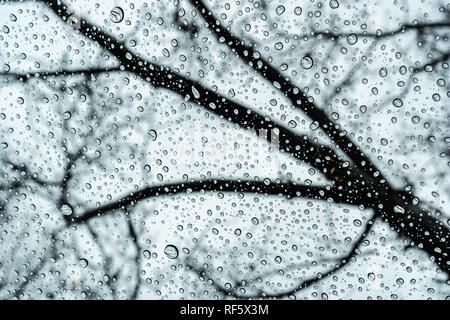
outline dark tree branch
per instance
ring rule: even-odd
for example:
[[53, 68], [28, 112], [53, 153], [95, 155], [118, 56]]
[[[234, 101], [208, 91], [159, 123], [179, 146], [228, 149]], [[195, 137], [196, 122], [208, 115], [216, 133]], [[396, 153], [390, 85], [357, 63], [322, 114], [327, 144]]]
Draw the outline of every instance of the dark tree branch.
[[216, 192], [236, 192], [257, 193], [271, 195], [277, 195], [289, 198], [301, 197], [319, 200], [331, 201], [339, 203], [342, 198], [342, 203], [347, 203], [344, 196], [339, 196], [333, 189], [329, 190], [325, 187], [298, 185], [291, 183], [280, 184], [274, 183], [267, 184], [261, 181], [246, 181], [224, 180], [207, 180], [200, 181], [177, 183], [158, 186], [148, 187], [134, 193], [132, 193], [120, 199], [95, 209], [88, 210], [81, 215], [73, 217], [70, 223], [78, 224], [83, 223], [91, 219], [116, 210], [121, 210], [131, 205], [135, 205], [140, 201], [153, 197], [161, 197], [165, 195], [172, 195], [184, 193], [201, 192], [211, 191]]
[[[319, 123], [321, 127], [327, 134], [348, 156], [358, 168], [351, 168], [353, 172], [346, 171], [349, 176], [342, 180], [348, 183], [344, 186], [340, 185], [345, 189], [350, 184], [363, 180], [362, 186], [369, 184], [369, 188], [357, 192], [367, 195], [373, 195], [376, 201], [371, 201], [372, 196], [366, 197], [361, 203], [377, 210], [383, 208], [383, 218], [388, 221], [392, 228], [400, 234], [416, 241], [433, 257], [439, 257], [434, 261], [450, 276], [450, 248], [445, 243], [450, 240], [450, 229], [441, 222], [417, 206], [413, 205], [399, 192], [388, 183], [382, 174], [370, 160], [347, 136], [345, 132], [341, 130], [337, 124], [333, 123], [325, 113], [313, 103], [308, 100], [304, 94], [278, 71], [262, 58], [260, 53], [256, 51], [252, 47], [245, 44], [227, 29], [223, 27], [201, 0], [190, 0], [192, 4], [201, 14], [219, 41], [224, 43], [243, 60], [270, 82], [291, 100], [292, 104], [303, 110], [306, 114]], [[405, 215], [396, 215], [395, 211], [402, 207]], [[361, 170], [367, 174], [364, 176], [355, 169]], [[418, 230], [423, 230], [424, 235], [420, 234]]]
[[377, 181], [381, 181], [385, 180], [380, 172], [376, 167], [357, 145], [353, 143], [347, 135], [345, 131], [341, 130], [339, 125], [334, 122], [326, 113], [309, 99], [304, 92], [303, 92], [262, 57], [260, 53], [251, 46], [247, 45], [220, 24], [220, 22], [206, 6], [201, 0], [189, 0], [192, 4], [200, 13], [207, 23], [212, 33], [215, 35], [219, 42], [224, 43], [236, 54], [251, 67], [273, 85], [285, 96], [289, 99], [293, 106], [301, 110], [313, 120], [317, 122], [321, 129], [346, 153], [356, 166], [370, 176], [377, 172], [379, 173]]
[[[306, 137], [300, 137], [291, 131], [269, 120], [265, 117], [210, 90], [202, 84], [177, 74], [169, 69], [150, 62], [127, 50], [126, 46], [87, 21], [82, 18], [79, 32], [111, 52], [121, 63], [121, 68], [138, 75], [155, 86], [170, 90], [182, 96], [186, 99], [199, 104], [211, 112], [241, 127], [253, 129], [278, 129], [281, 149], [318, 168], [330, 179], [336, 180], [339, 191], [354, 202], [364, 206], [375, 208], [381, 207], [385, 210], [383, 216], [398, 233], [415, 240], [417, 244], [433, 257], [442, 270], [449, 272], [450, 266], [448, 262], [450, 249], [445, 245], [450, 237], [450, 230], [436, 219], [418, 207], [411, 204], [396, 190], [389, 186], [381, 174], [370, 161], [336, 124], [330, 122], [326, 114], [305, 98], [302, 92], [262, 59], [258, 53], [235, 38], [224, 28], [216, 25], [216, 20], [210, 16], [205, 8], [204, 15], [215, 28], [215, 33], [219, 32], [227, 42], [231, 42], [237, 54], [243, 55], [243, 59], [257, 70], [261, 70], [257, 66], [262, 64], [262, 74], [284, 93], [294, 101], [294, 105], [299, 105], [307, 114], [321, 125], [323, 130], [347, 153], [357, 167], [349, 166], [343, 169], [343, 163], [331, 148], [315, 144]], [[44, 1], [61, 19], [66, 20], [71, 14], [64, 2], [53, 0]], [[404, 208], [404, 214], [395, 214], [397, 206]], [[423, 230], [423, 234], [418, 234], [418, 230]], [[196, 0], [195, 5], [201, 5]]]
[[94, 68], [74, 70], [61, 69], [56, 71], [46, 71], [23, 73], [16, 73], [12, 72], [4, 73], [0, 73], [0, 75], [4, 77], [7, 83], [12, 80], [20, 81], [26, 83], [30, 80], [39, 78], [46, 79], [50, 77], [66, 76], [70, 76], [85, 75], [83, 76], [97, 75], [102, 73], [113, 72], [121, 72], [120, 68], [116, 67], [112, 67], [110, 68]]
[[318, 37], [320, 36], [324, 38], [333, 40], [345, 38], [350, 35], [355, 35], [358, 37], [362, 37], [379, 39], [391, 37], [408, 31], [416, 31], [422, 34], [425, 29], [440, 28], [446, 28], [450, 27], [450, 21], [440, 21], [438, 22], [427, 23], [407, 24], [403, 24], [398, 28], [394, 30], [383, 32], [381, 30], [377, 32], [366, 32], [368, 31], [360, 32], [338, 33], [329, 30], [321, 31], [312, 30], [309, 34], [304, 34], [303, 37], [315, 36]]

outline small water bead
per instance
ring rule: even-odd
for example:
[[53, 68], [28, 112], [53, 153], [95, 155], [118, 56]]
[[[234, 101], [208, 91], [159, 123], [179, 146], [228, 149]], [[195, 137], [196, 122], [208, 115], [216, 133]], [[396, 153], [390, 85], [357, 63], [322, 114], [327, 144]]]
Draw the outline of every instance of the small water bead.
[[281, 15], [285, 12], [285, 7], [283, 5], [279, 5], [276, 9], [276, 14], [280, 16]]
[[354, 34], [349, 34], [346, 39], [348, 44], [351, 45], [353, 45], [357, 43], [358, 39], [358, 37]]
[[194, 98], [198, 99], [199, 97], [200, 99], [200, 94], [198, 90], [193, 86], [192, 85], [191, 89], [194, 96]]
[[407, 71], [407, 67], [403, 65], [399, 68], [399, 71], [401, 75], [405, 75]]
[[274, 48], [277, 50], [282, 50], [284, 46], [283, 46], [282, 42], [277, 42], [276, 44], [275, 42]]
[[148, 250], [144, 250], [143, 253], [144, 258], [149, 259], [151, 258], [151, 252]]
[[398, 108], [402, 107], [403, 105], [403, 101], [401, 99], [397, 98], [395, 98], [392, 103], [393, 105], [394, 106]]
[[311, 130], [317, 130], [319, 127], [319, 122], [317, 121], [315, 121], [311, 123], [309, 127]]
[[441, 100], [441, 96], [437, 93], [435, 93], [432, 95], [432, 99], [436, 102], [439, 102]]
[[312, 68], [312, 67], [314, 64], [314, 63], [313, 59], [309, 56], [305, 56], [301, 59], [300, 63], [303, 69], [307, 69], [305, 70]]
[[339, 6], [339, 2], [336, 0], [332, 0], [329, 2], [329, 6], [333, 9], [337, 9]]
[[152, 129], [148, 131], [148, 135], [151, 140], [151, 141], [155, 141], [157, 138], [157, 132], [154, 130]]
[[179, 253], [179, 252], [177, 247], [173, 245], [167, 245], [164, 250], [165, 255], [170, 259], [176, 259], [178, 257]]
[[288, 122], [288, 126], [291, 128], [295, 128], [297, 126], [297, 122], [293, 120], [291, 120]]
[[63, 118], [64, 120], [68, 120], [70, 119], [72, 115], [71, 112], [67, 111], [65, 113], [64, 111]]
[[362, 225], [362, 221], [358, 219], [354, 219], [356, 220], [353, 220], [353, 225], [357, 227], [361, 227]]
[[380, 78], [381, 77], [383, 78], [386, 77], [388, 73], [386, 67], [382, 67], [379, 71]]
[[69, 205], [65, 204], [61, 206], [61, 213], [62, 211], [63, 215], [68, 216], [72, 214], [73, 212], [72, 208]]
[[87, 267], [89, 263], [88, 260], [83, 258], [84, 259], [80, 259], [79, 262], [80, 267], [85, 268]]
[[368, 279], [372, 281], [374, 281], [376, 278], [374, 273], [372, 272], [368, 274]]
[[297, 6], [297, 7], [294, 8], [294, 14], [298, 16], [302, 14], [302, 8]]
[[118, 6], [112, 8], [110, 12], [110, 20], [114, 23], [120, 23], [124, 18], [124, 12], [122, 8]]

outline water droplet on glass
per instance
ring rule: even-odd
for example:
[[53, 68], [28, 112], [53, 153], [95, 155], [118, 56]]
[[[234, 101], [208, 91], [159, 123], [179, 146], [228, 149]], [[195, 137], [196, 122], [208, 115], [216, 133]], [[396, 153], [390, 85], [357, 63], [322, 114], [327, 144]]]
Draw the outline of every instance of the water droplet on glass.
[[285, 11], [285, 7], [283, 5], [279, 5], [276, 9], [277, 16], [278, 15], [282, 15]]
[[388, 73], [386, 68], [384, 67], [382, 67], [379, 71], [380, 78], [381, 77], [383, 78], [386, 77]]
[[358, 219], [354, 219], [356, 220], [353, 220], [353, 225], [357, 227], [361, 227], [362, 225], [362, 221]]
[[403, 101], [401, 99], [397, 98], [395, 99], [394, 99], [392, 103], [395, 107], [399, 108], [403, 106]]
[[339, 6], [339, 2], [336, 0], [332, 0], [329, 2], [329, 6], [333, 9], [337, 9]]
[[306, 69], [310, 69], [313, 65], [314, 64], [313, 59], [309, 56], [305, 56], [301, 59], [300, 63], [302, 67], [302, 68]]
[[317, 130], [319, 127], [319, 122], [315, 121], [311, 123], [309, 127], [311, 130]]
[[65, 111], [67, 112], [64, 112], [63, 117], [64, 120], [69, 120], [71, 117], [72, 116], [70, 112], [69, 111]]
[[64, 215], [68, 216], [72, 214], [73, 213], [72, 209], [69, 205], [65, 204], [61, 206], [61, 210]]
[[151, 254], [149, 250], [144, 250], [143, 253], [144, 258], [149, 259], [151, 258]]
[[111, 8], [110, 15], [110, 20], [114, 23], [120, 23], [124, 18], [124, 12], [122, 8], [117, 6], [112, 9]]
[[154, 130], [152, 129], [148, 131], [148, 136], [150, 137], [151, 141], [155, 141], [157, 138], [157, 132]]
[[351, 34], [347, 36], [347, 42], [349, 45], [353, 45], [357, 43], [358, 39], [358, 38], [355, 34]]
[[196, 99], [200, 98], [200, 94], [198, 90], [193, 86], [192, 87], [192, 92], [193, 94]]
[[179, 253], [179, 252], [176, 246], [172, 245], [167, 245], [164, 250], [164, 252], [169, 259], [176, 259], [178, 257]]
[[88, 264], [88, 260], [83, 258], [84, 259], [80, 259], [79, 262], [80, 267], [85, 268], [87, 267], [89, 263]]
[[298, 16], [302, 14], [302, 8], [300, 7], [295, 7], [294, 12], [294, 14]]

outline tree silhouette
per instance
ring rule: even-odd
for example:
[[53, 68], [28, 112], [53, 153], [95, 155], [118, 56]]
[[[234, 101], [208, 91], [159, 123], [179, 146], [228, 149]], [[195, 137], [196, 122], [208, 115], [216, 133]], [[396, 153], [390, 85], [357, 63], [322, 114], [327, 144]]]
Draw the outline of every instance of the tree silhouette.
[[[48, 297], [61, 297], [82, 287], [82, 297], [140, 298], [144, 286], [162, 296], [161, 288], [179, 287], [179, 294], [194, 298], [204, 296], [244, 298], [295, 298], [307, 288], [313, 286], [376, 253], [362, 248], [368, 237], [376, 224], [386, 223], [404, 242], [404, 249], [416, 248], [427, 255], [436, 267], [437, 275], [448, 279], [450, 268], [448, 243], [450, 230], [440, 205], [420, 200], [415, 181], [404, 178], [402, 187], [397, 176], [387, 168], [370, 141], [364, 142], [361, 126], [372, 127], [371, 120], [356, 120], [354, 107], [331, 112], [336, 101], [358, 100], [356, 84], [362, 78], [366, 61], [379, 59], [372, 51], [386, 41], [396, 41], [410, 33], [419, 48], [418, 53], [427, 52], [425, 59], [397, 72], [410, 74], [409, 79], [398, 86], [402, 92], [386, 92], [376, 105], [380, 108], [421, 108], [407, 105], [414, 100], [407, 97], [413, 85], [416, 91], [419, 74], [432, 74], [445, 90], [449, 53], [445, 46], [448, 40], [449, 10], [445, 5], [430, 7], [433, 19], [406, 21], [385, 30], [353, 32], [330, 25], [340, 21], [339, 17], [329, 22], [330, 28], [325, 30], [314, 19], [334, 8], [331, 3], [317, 3], [313, 9], [293, 7], [291, 21], [300, 21], [302, 32], [278, 30], [288, 8], [263, 2], [253, 2], [245, 14], [238, 10], [237, 22], [216, 12], [219, 6], [196, 0], [171, 3], [172, 9], [165, 9], [169, 22], [145, 12], [149, 5], [130, 5], [130, 10], [138, 15], [128, 35], [82, 14], [63, 1], [44, 0], [31, 3], [34, 11], [40, 11], [44, 21], [54, 21], [49, 11], [65, 25], [54, 29], [78, 36], [67, 45], [55, 39], [56, 45], [67, 46], [69, 53], [55, 70], [36, 68], [24, 72], [5, 67], [3, 86], [22, 87], [32, 98], [16, 98], [18, 105], [30, 104], [25, 116], [30, 123], [21, 130], [31, 145], [4, 142], [0, 191], [1, 224], [9, 231], [1, 240], [4, 244], [0, 289], [4, 297], [33, 298], [31, 284]], [[230, 200], [231, 208], [243, 203], [245, 195], [283, 201], [287, 210], [301, 210], [295, 199], [325, 204], [330, 228], [337, 229], [333, 212], [352, 209], [369, 215], [353, 223], [360, 229], [349, 241], [338, 242], [339, 250], [327, 257], [320, 253], [318, 258], [293, 258], [283, 267], [268, 263], [255, 274], [255, 264], [238, 261], [231, 244], [213, 228], [213, 241], [202, 233], [210, 232], [210, 226], [200, 227], [204, 222], [187, 223], [203, 235], [193, 238], [192, 247], [179, 252], [176, 246], [167, 246], [167, 258], [179, 261], [169, 266], [174, 272], [181, 269], [185, 275], [177, 279], [180, 284], [174, 285], [164, 270], [157, 279], [145, 276], [156, 256], [144, 231], [152, 228], [150, 220], [160, 218], [159, 210], [142, 208], [152, 201], [176, 202], [178, 196], [218, 194], [223, 198], [225, 192], [240, 200]], [[152, 101], [155, 91], [162, 91], [165, 100], [182, 99], [182, 108], [204, 112], [203, 123], [221, 122], [221, 130], [235, 131], [263, 141], [272, 158], [279, 156], [309, 168], [319, 176], [317, 183], [284, 176], [274, 180], [271, 176], [203, 175], [164, 182], [164, 176], [149, 184], [147, 175], [152, 170], [145, 151], [160, 136], [153, 128], [155, 110], [164, 108]], [[150, 37], [143, 21], [169, 27], [167, 33], [178, 32], [184, 44], [176, 43], [173, 50], [194, 51], [194, 63], [205, 64], [207, 54], [195, 48], [216, 46], [227, 62], [218, 73], [239, 73], [265, 83], [266, 92], [255, 90], [242, 95], [252, 98], [239, 98], [235, 93], [210, 82], [211, 76], [195, 76], [136, 49], [135, 34], [143, 28], [145, 37]], [[264, 207], [268, 214], [267, 243], [244, 243], [242, 250], [270, 257], [279, 265], [283, 259], [268, 248], [276, 246], [270, 240], [278, 219], [269, 205]], [[358, 41], [364, 43], [351, 58], [343, 57], [348, 66], [342, 76], [330, 83], [326, 63], [347, 52]], [[286, 60], [299, 59], [304, 71], [287, 73], [288, 65], [276, 65], [284, 56], [272, 57], [268, 41], [274, 41], [275, 50], [285, 50]], [[430, 134], [422, 148], [438, 148], [438, 154], [448, 162], [448, 136], [442, 147], [433, 142], [435, 135]], [[299, 132], [297, 121], [289, 121], [294, 111], [303, 113], [309, 130], [305, 135]], [[44, 127], [52, 127], [47, 136], [61, 135], [60, 141], [52, 145], [40, 144], [37, 139], [44, 134]], [[249, 105], [254, 98], [264, 102], [267, 95], [280, 97], [288, 107], [275, 102], [269, 106]], [[3, 117], [2, 132], [5, 142], [9, 131], [8, 119], [20, 118], [8, 110]], [[271, 32], [264, 35], [242, 31], [252, 27], [264, 23]], [[82, 285], [69, 282], [89, 265], [97, 271], [87, 271]], [[295, 247], [308, 247], [298, 229], [289, 240], [297, 243]], [[45, 277], [59, 279], [58, 288], [41, 288]], [[33, 33], [30, 43], [36, 42], [35, 54], [48, 60]], [[43, 116], [53, 105], [59, 118], [51, 117], [44, 124]], [[122, 23], [124, 11], [122, 7], [110, 17], [118, 23]], [[358, 124], [353, 127], [344, 127], [346, 111]], [[388, 72], [381, 57], [377, 66], [381, 79]], [[324, 88], [315, 90], [309, 75], [324, 82]], [[25, 155], [33, 150], [43, 159], [28, 161]], [[227, 207], [216, 210], [225, 214], [210, 221], [227, 220]], [[2, 6], [23, 6], [23, 2], [7, 1]], [[18, 246], [26, 247], [25, 254], [15, 256]], [[265, 37], [272, 36], [266, 43], [250, 37]], [[117, 228], [122, 236], [116, 236], [107, 228]], [[374, 83], [371, 93], [377, 97], [379, 90]], [[135, 161], [146, 164], [139, 173]], [[91, 176], [94, 182], [84, 183], [84, 176]], [[51, 155], [52, 150], [62, 152], [62, 157]], [[226, 243], [215, 249], [214, 240]], [[359, 109], [363, 115], [368, 106], [362, 104]], [[448, 133], [448, 124], [443, 124], [441, 131]], [[80, 57], [88, 67], [75, 62]], [[136, 111], [126, 107], [136, 102]], [[139, 94], [119, 93], [128, 89]], [[289, 44], [301, 42], [305, 48]], [[124, 75], [120, 84], [116, 74]], [[115, 262], [119, 258], [132, 263]], [[348, 4], [340, 1], [340, 9]], [[444, 169], [442, 180], [447, 182]], [[330, 73], [338, 74], [337, 67]], [[93, 199], [86, 202], [89, 193]], [[227, 258], [236, 262], [227, 264]]]

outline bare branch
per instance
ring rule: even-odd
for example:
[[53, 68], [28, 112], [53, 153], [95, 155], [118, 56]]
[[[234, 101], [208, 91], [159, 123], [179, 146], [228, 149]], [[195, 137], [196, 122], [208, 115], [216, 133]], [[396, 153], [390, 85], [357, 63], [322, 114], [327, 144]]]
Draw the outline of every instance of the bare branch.
[[334, 190], [323, 187], [299, 185], [292, 183], [273, 183], [267, 184], [261, 181], [217, 180], [207, 180], [203, 181], [185, 182], [149, 187], [145, 188], [137, 192], [125, 196], [118, 200], [95, 209], [88, 210], [79, 216], [72, 217], [71, 223], [77, 224], [82, 223], [94, 218], [116, 210], [120, 210], [128, 206], [137, 204], [139, 201], [153, 197], [160, 197], [164, 195], [171, 195], [183, 193], [202, 192], [210, 191], [217, 192], [239, 192], [258, 193], [272, 195], [278, 195], [289, 198], [301, 197], [320, 200], [331, 201], [338, 203], [345, 200], [344, 196], [339, 196]]

